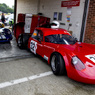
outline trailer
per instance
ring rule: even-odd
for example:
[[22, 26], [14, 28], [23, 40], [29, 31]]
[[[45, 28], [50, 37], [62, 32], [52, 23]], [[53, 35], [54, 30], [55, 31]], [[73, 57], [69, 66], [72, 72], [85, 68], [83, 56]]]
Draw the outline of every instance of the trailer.
[[26, 48], [28, 44], [28, 40], [31, 35], [35, 29], [35, 28], [40, 27], [50, 27], [48, 26], [50, 22], [50, 18], [38, 15], [28, 14], [24, 14], [20, 13], [19, 15], [18, 13], [18, 17], [17, 22], [14, 26], [13, 32], [16, 39], [17, 45], [20, 49], [22, 49]]

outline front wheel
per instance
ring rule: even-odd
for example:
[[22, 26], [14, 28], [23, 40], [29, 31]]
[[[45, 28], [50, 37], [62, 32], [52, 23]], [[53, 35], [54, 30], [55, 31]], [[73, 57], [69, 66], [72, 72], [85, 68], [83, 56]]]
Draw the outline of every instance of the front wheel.
[[55, 75], [61, 75], [66, 74], [65, 63], [61, 55], [57, 53], [54, 53], [52, 56], [50, 61], [51, 67], [52, 70]]

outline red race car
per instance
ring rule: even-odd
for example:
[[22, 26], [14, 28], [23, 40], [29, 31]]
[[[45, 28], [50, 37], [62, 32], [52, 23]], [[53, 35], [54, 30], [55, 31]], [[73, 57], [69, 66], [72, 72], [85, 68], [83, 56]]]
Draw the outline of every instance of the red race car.
[[43, 28], [36, 28], [33, 33], [31, 37], [29, 39], [28, 43], [28, 47], [30, 50], [32, 52], [41, 56], [48, 61], [48, 64], [50, 64], [52, 70], [55, 75], [61, 75], [67, 73], [68, 77], [74, 80], [85, 83], [91, 84], [95, 84], [95, 45], [88, 44], [79, 42], [74, 39], [66, 30], [62, 29]]

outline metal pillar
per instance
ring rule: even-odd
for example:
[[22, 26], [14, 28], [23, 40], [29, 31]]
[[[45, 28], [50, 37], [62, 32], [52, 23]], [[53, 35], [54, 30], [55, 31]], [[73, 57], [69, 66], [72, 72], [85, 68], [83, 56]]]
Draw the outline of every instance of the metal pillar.
[[86, 24], [88, 13], [89, 6], [90, 0], [85, 0], [84, 12], [83, 17], [81, 30], [80, 38], [80, 42], [83, 42], [85, 34]]
[[14, 0], [14, 24], [16, 24], [16, 18], [17, 6], [17, 0]]

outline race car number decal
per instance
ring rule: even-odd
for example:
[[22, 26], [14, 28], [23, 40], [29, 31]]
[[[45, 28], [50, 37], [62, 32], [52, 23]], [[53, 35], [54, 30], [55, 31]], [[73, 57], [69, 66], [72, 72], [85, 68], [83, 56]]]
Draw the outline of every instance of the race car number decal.
[[36, 54], [37, 44], [37, 42], [36, 42], [32, 40], [31, 39], [30, 46], [30, 50], [35, 54]]
[[93, 55], [86, 55], [86, 57], [95, 63], [95, 54], [91, 54]]

